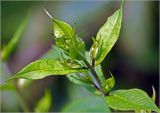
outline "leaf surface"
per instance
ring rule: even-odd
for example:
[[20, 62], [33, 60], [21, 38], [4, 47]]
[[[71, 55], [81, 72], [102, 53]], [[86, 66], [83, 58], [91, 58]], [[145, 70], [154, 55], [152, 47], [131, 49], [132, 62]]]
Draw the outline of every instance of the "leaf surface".
[[[9, 80], [12, 79], [17, 78], [34, 79], [39, 79], [43, 78], [47, 76], [54, 75], [64, 75], [72, 73], [81, 72], [87, 70], [80, 67], [77, 67], [78, 64], [74, 64], [76, 62], [63, 62], [58, 60], [50, 59], [41, 59], [43, 60], [38, 60], [34, 62], [33, 62], [25, 67], [19, 72], [15, 75], [10, 78]], [[76, 65], [76, 67], [74, 66]]]
[[158, 108], [149, 96], [143, 91], [139, 89], [132, 89], [128, 90], [119, 90], [115, 91], [112, 95], [106, 97], [106, 101], [109, 107], [111, 107], [113, 109], [125, 111], [125, 110], [129, 110], [140, 111], [140, 110], [151, 111], [160, 112]]
[[85, 45], [84, 41], [83, 41], [76, 35], [72, 38], [69, 48], [69, 54], [70, 58], [77, 59], [75, 60], [80, 60], [84, 58], [85, 58]]

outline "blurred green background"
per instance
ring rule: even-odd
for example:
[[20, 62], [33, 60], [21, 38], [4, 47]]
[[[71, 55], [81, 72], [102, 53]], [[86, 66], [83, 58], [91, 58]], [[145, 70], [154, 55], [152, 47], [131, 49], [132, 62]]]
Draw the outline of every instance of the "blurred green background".
[[[56, 1], [18, 1], [1, 1], [1, 49], [11, 39], [18, 26], [25, 18], [29, 9], [31, 12], [28, 23], [23, 33], [15, 51], [7, 63], [12, 74], [16, 73], [26, 65], [44, 56], [54, 43], [52, 39], [52, 21], [46, 14], [43, 9], [44, 7], [54, 18], [65, 21], [72, 25], [76, 22], [77, 24], [77, 31], [86, 43], [86, 47], [88, 51], [92, 44], [91, 37], [96, 35], [99, 29], [104, 23], [106, 21], [107, 17], [114, 13], [114, 11], [118, 9], [120, 5], [120, 1]], [[159, 5], [159, 1], [127, 1], [124, 6], [122, 27], [119, 39], [111, 51], [102, 63], [103, 71], [107, 77], [109, 71], [111, 71], [115, 77], [116, 81], [114, 89], [120, 89], [139, 88], [145, 90], [151, 97], [152, 93], [152, 84], [155, 88], [157, 93], [156, 102], [158, 106], [160, 100], [159, 95], [159, 46], [159, 13], [158, 9]], [[24, 88], [21, 88], [22, 92], [26, 98], [27, 103], [30, 107], [32, 109], [43, 95], [45, 90], [48, 89], [51, 91], [52, 103], [49, 111], [62, 111], [68, 109], [73, 111], [78, 109], [74, 109], [76, 101], [80, 103], [78, 107], [82, 107], [80, 100], [90, 97], [89, 103], [96, 103], [96, 101], [100, 102], [103, 107], [101, 100], [93, 101], [94, 95], [82, 87], [72, 83], [64, 76], [50, 76], [43, 79], [34, 81]], [[13, 90], [1, 90], [1, 112], [22, 111], [20, 107], [18, 94]], [[1, 62], [1, 81], [9, 78], [10, 74], [3, 64]], [[54, 57], [54, 54], [50, 54], [46, 57]], [[97, 109], [103, 110], [103, 108], [97, 105]], [[71, 107], [67, 108], [68, 103], [72, 103]], [[94, 104], [89, 106], [91, 107], [96, 106]]]

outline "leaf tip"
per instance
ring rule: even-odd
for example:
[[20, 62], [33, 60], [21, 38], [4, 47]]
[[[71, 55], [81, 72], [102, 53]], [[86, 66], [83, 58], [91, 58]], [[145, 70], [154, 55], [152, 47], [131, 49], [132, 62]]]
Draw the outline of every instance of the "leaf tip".
[[53, 19], [53, 18], [49, 12], [44, 8], [43, 9], [48, 16], [52, 19]]

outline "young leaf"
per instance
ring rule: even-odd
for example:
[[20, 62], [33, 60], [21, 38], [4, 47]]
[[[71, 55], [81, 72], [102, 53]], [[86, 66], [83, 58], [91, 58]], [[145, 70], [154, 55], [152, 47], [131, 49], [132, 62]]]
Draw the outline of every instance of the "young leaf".
[[112, 16], [110, 16], [106, 22], [100, 29], [97, 34], [96, 39], [98, 43], [98, 51], [96, 55], [96, 65], [100, 64], [111, 49], [117, 40], [119, 35], [121, 26], [122, 18], [122, 5], [121, 8], [115, 12]]
[[49, 110], [51, 106], [52, 101], [51, 94], [51, 93], [48, 89], [47, 91], [46, 89], [45, 94], [37, 104], [34, 111], [37, 112], [49, 112]]
[[69, 47], [71, 44], [70, 45], [73, 36], [74, 34], [74, 29], [72, 29], [72, 27], [68, 24], [62, 21], [61, 21], [54, 19], [53, 20], [53, 30], [55, 38], [56, 45], [62, 49], [66, 52], [68, 53], [69, 51]]
[[53, 25], [54, 35], [56, 38], [60, 38], [64, 36], [66, 36], [63, 38], [70, 39], [71, 39], [74, 33], [72, 27], [68, 24], [62, 21], [61, 21], [54, 19], [53, 20]]
[[150, 97], [143, 91], [139, 89], [132, 89], [128, 90], [119, 90], [115, 91], [112, 95], [106, 97], [106, 101], [109, 107], [111, 107], [113, 109], [125, 111], [125, 110], [129, 110], [140, 111], [140, 110], [151, 111], [160, 112], [160, 111], [156, 105], [154, 103]]
[[2, 60], [5, 61], [8, 59], [14, 50], [17, 44], [21, 37], [21, 35], [23, 32], [27, 24], [29, 16], [29, 14], [24, 18], [26, 19], [22, 21], [15, 32], [12, 38], [6, 46], [4, 46], [4, 48], [2, 50]]
[[77, 60], [80, 60], [85, 58], [85, 45], [84, 41], [83, 41], [76, 35], [74, 36], [73, 37], [70, 44], [69, 49], [69, 57]]
[[33, 62], [27, 66], [25, 67], [19, 72], [15, 75], [10, 78], [9, 80], [12, 79], [17, 78], [34, 79], [39, 79], [43, 78], [47, 76], [54, 75], [65, 75], [67, 74], [79, 72], [85, 71], [87, 70], [80, 67], [75, 66], [79, 64], [74, 64], [74, 62], [70, 63], [72, 62], [65, 62], [65, 63], [61, 61], [52, 59], [44, 59], [42, 60], [38, 60], [34, 62]]

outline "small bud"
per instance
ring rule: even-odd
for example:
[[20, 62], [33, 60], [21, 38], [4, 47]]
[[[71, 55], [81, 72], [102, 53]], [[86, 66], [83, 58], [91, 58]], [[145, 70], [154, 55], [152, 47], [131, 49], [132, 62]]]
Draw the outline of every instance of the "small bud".
[[93, 40], [93, 44], [90, 50], [90, 57], [92, 65], [93, 67], [95, 65], [95, 61], [98, 51], [98, 41], [96, 39], [92, 38]]

